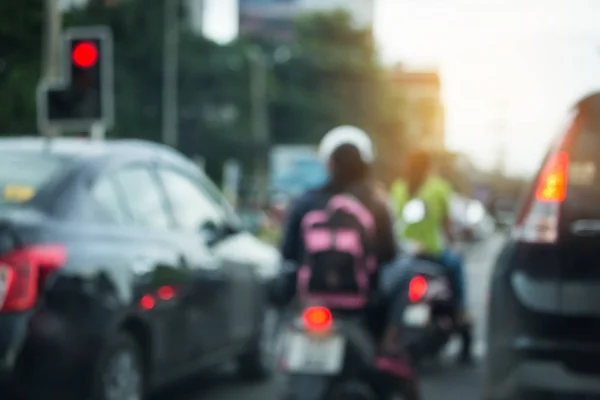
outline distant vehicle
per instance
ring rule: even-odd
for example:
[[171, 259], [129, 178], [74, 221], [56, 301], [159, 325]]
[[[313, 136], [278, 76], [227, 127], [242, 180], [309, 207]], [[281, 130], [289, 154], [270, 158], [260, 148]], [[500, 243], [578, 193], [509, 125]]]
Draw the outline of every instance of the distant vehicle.
[[570, 399], [600, 398], [600, 100], [600, 92], [584, 99], [575, 107], [573, 118], [549, 151], [516, 216], [515, 224], [508, 239], [497, 260], [492, 277], [487, 330], [488, 362], [484, 400], [535, 399], [541, 398]]
[[462, 196], [456, 195], [452, 198], [450, 216], [453, 226], [454, 234], [460, 241], [471, 242], [482, 240], [490, 236], [494, 231], [494, 222], [492, 218], [487, 212], [483, 204], [478, 200]]
[[270, 358], [262, 336], [267, 307], [265, 300], [266, 281], [278, 265], [277, 252], [240, 229], [240, 221], [207, 177], [190, 161], [168, 147], [141, 141], [115, 141], [97, 142], [81, 139], [14, 138], [0, 140], [0, 342], [0, 381], [10, 389], [24, 393], [27, 399], [74, 398], [106, 400], [142, 399], [146, 392], [216, 363], [237, 359], [241, 376], [258, 380], [269, 375]]
[[515, 216], [516, 201], [513, 199], [505, 197], [500, 197], [495, 199], [491, 206], [492, 209], [491, 212], [495, 220], [496, 224], [499, 228], [507, 228], [511, 226], [514, 222]]
[[411, 280], [405, 279], [408, 283], [399, 291], [407, 293], [407, 303], [403, 311], [403, 322], [408, 351], [414, 363], [418, 365], [425, 360], [436, 359], [440, 354], [457, 331], [455, 322], [456, 306], [456, 291], [451, 282], [447, 269], [427, 258], [409, 257], [405, 260], [406, 264], [405, 274]]

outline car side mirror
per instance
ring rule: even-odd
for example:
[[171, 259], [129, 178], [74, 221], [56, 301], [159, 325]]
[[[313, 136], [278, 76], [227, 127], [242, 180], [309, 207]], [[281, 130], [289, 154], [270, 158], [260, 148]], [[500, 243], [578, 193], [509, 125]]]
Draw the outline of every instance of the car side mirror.
[[226, 233], [231, 235], [239, 233], [243, 231], [244, 231], [244, 226], [242, 221], [240, 218], [236, 216], [232, 216], [227, 222], [226, 227]]
[[215, 244], [219, 241], [221, 237], [221, 233], [218, 227], [214, 221], [205, 221], [200, 227], [199, 232], [201, 236], [204, 240], [207, 245], [211, 246]]

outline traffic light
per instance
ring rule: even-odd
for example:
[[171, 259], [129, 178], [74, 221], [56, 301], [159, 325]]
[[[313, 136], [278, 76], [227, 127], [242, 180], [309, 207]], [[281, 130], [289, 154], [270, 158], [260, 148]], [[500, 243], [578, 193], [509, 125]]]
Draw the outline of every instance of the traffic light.
[[89, 131], [93, 124], [102, 124], [106, 130], [113, 123], [113, 76], [112, 37], [109, 30], [104, 27], [84, 27], [69, 29], [64, 36], [65, 69], [62, 81], [42, 85], [40, 96], [40, 115], [42, 124], [59, 127], [62, 131]]

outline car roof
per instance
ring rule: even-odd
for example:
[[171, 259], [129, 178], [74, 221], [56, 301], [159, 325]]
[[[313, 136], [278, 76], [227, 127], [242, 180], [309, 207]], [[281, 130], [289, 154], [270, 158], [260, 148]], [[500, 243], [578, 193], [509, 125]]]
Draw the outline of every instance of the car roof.
[[139, 139], [118, 139], [96, 140], [85, 138], [68, 138], [62, 137], [49, 139], [41, 137], [5, 137], [0, 139], [0, 151], [12, 151], [43, 152], [61, 157], [80, 160], [84, 162], [106, 158], [148, 158], [152, 157], [188, 169], [198, 169], [194, 163], [178, 151], [166, 145]]
[[134, 155], [159, 154], [167, 154], [178, 155], [178, 152], [167, 146], [149, 141], [134, 139], [118, 139], [94, 140], [87, 138], [69, 138], [61, 137], [57, 138], [31, 137], [5, 137], [0, 139], [0, 151], [37, 151], [50, 153], [71, 158], [86, 158], [112, 154], [126, 151], [130, 154]]

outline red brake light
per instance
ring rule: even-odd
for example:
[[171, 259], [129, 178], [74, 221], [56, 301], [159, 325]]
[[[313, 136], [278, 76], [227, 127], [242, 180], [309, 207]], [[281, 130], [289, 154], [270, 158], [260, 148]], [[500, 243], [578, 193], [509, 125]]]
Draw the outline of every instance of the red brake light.
[[144, 295], [140, 300], [140, 305], [144, 310], [148, 310], [152, 309], [155, 305], [155, 301], [153, 297], [149, 295]]
[[409, 284], [408, 295], [410, 301], [414, 303], [422, 299], [425, 294], [427, 290], [427, 282], [425, 278], [421, 276], [417, 276], [411, 279]]
[[37, 300], [39, 290], [52, 272], [66, 264], [67, 254], [66, 249], [60, 245], [38, 245], [14, 250], [0, 257], [0, 269], [5, 275], [4, 281], [0, 281], [0, 294], [5, 293], [0, 298], [0, 312], [8, 312], [23, 311], [32, 308]]
[[538, 182], [535, 194], [536, 200], [542, 202], [562, 202], [566, 198], [569, 161], [569, 154], [563, 150], [551, 156], [541, 173]]
[[158, 296], [161, 300], [169, 300], [173, 298], [175, 294], [175, 293], [174, 289], [170, 286], [163, 286], [159, 288], [157, 292]]
[[569, 161], [569, 152], [561, 149], [548, 158], [539, 175], [535, 192], [533, 198], [524, 210], [518, 221], [516, 228], [513, 232], [513, 236], [518, 240], [530, 243], [555, 243], [558, 238], [560, 210], [562, 202], [566, 199], [568, 183]]
[[328, 308], [324, 307], [310, 307], [305, 310], [303, 314], [303, 319], [305, 326], [308, 330], [324, 330], [329, 329], [333, 321], [333, 318], [331, 312]]

